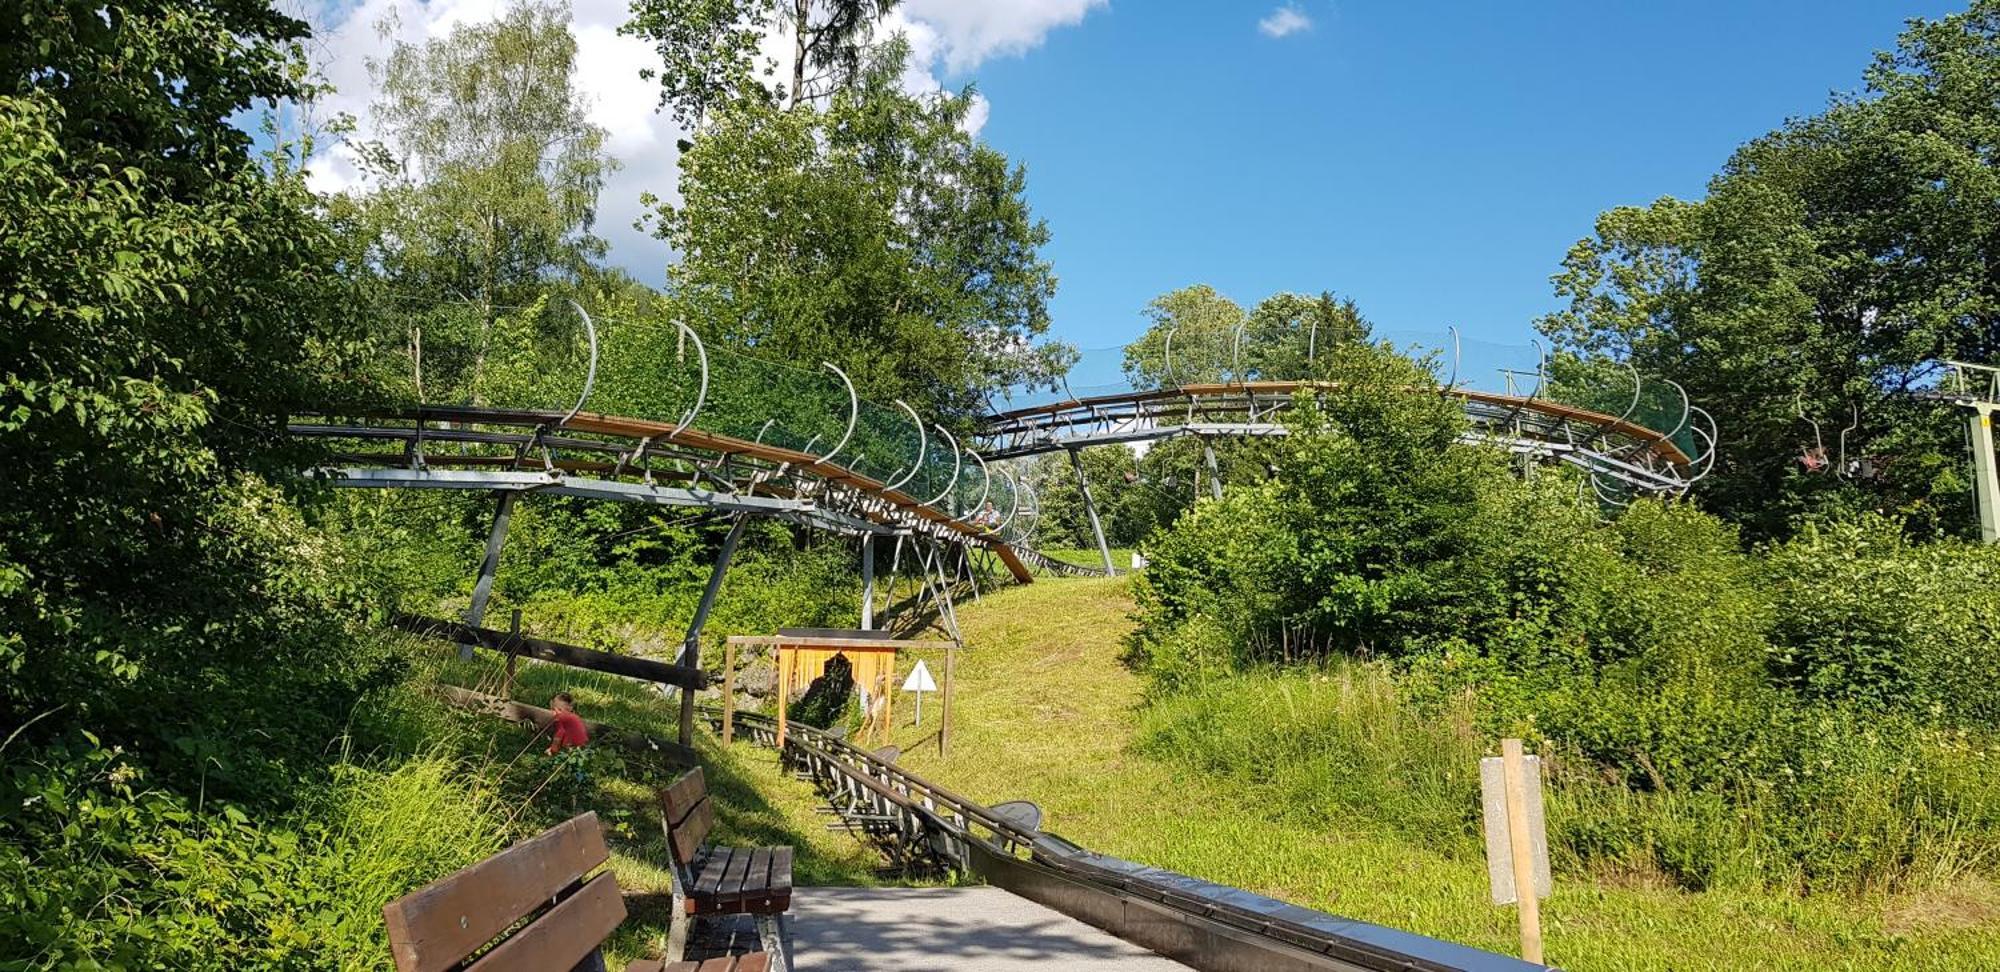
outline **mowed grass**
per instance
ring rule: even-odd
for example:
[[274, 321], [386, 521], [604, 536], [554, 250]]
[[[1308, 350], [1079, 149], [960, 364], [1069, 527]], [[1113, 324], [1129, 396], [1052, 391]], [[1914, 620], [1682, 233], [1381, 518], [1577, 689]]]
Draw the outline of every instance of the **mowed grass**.
[[[909, 695], [898, 695], [896, 740], [912, 770], [987, 803], [1028, 798], [1044, 807], [1046, 829], [1097, 850], [1339, 914], [1499, 951], [1511, 951], [1517, 943], [1513, 911], [1489, 905], [1483, 859], [1444, 847], [1366, 827], [1316, 828], [1215, 780], [1133, 751], [1144, 685], [1119, 659], [1130, 603], [1124, 579], [1052, 580], [997, 591], [959, 607], [967, 648], [957, 660], [952, 752], [940, 757], [935, 746], [937, 707], [927, 700], [923, 728], [913, 727]], [[1781, 892], [1723, 891], [1688, 893], [1635, 880], [1562, 875], [1542, 911], [1549, 961], [1569, 969], [2000, 969], [2000, 890], [1979, 878], [1912, 893], [1802, 897]], [[942, 653], [920, 653], [942, 680]]]
[[[1041, 553], [1051, 558], [1095, 570], [1101, 570], [1103, 562], [1102, 554], [1095, 546], [1074, 548], [1039, 548]], [[1121, 573], [1129, 569], [1134, 549], [1129, 547], [1114, 547], [1110, 548], [1114, 566]]]

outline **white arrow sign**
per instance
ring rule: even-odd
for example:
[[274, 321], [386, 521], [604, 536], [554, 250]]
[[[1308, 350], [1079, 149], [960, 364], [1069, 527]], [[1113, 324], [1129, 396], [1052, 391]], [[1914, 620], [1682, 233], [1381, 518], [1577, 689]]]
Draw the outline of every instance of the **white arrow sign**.
[[917, 692], [915, 725], [921, 726], [921, 710], [923, 693], [929, 691], [937, 691], [937, 686], [923, 660], [919, 659], [916, 666], [904, 682], [902, 687], [905, 692]]

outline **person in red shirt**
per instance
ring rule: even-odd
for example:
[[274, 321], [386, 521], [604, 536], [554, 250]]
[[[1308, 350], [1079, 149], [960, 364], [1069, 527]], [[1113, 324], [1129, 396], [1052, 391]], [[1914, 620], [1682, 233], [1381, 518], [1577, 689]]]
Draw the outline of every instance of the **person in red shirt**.
[[554, 734], [553, 740], [546, 753], [552, 755], [566, 749], [583, 747], [589, 743], [589, 735], [585, 723], [575, 712], [573, 698], [568, 692], [556, 694], [550, 704], [555, 713], [552, 723]]

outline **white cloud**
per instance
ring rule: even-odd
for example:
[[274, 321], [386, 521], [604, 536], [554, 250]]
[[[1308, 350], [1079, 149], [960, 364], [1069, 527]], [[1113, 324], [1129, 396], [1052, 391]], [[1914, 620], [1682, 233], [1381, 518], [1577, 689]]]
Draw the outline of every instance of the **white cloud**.
[[907, 0], [901, 6], [900, 15], [933, 28], [936, 38], [935, 54], [941, 55], [946, 71], [954, 73], [970, 70], [991, 57], [1017, 55], [1033, 49], [1054, 29], [1080, 23], [1091, 10], [1106, 5], [1106, 0], [917, 0]]
[[[576, 83], [590, 102], [590, 118], [609, 132], [608, 149], [622, 167], [608, 177], [600, 202], [597, 232], [611, 243], [611, 260], [643, 279], [657, 282], [671, 254], [665, 244], [631, 226], [643, 213], [638, 197], [647, 190], [666, 199], [676, 198], [679, 128], [668, 113], [657, 112], [658, 86], [639, 77], [639, 70], [653, 63], [656, 55], [645, 41], [616, 33], [629, 15], [629, 0], [572, 0], [573, 29], [578, 43]], [[1108, 0], [908, 0], [879, 27], [883, 33], [902, 31], [910, 41], [913, 57], [903, 84], [914, 93], [942, 90], [943, 77], [969, 70], [992, 58], [1019, 55], [1035, 48], [1051, 30], [1077, 23]], [[367, 63], [386, 56], [397, 41], [418, 42], [446, 35], [457, 25], [497, 20], [508, 0], [334, 0], [317, 12], [320, 68], [338, 91], [322, 107], [323, 112], [348, 112], [358, 119], [358, 140], [375, 137], [367, 112], [374, 95]], [[364, 179], [349, 148], [338, 146], [319, 152], [307, 166], [313, 186], [325, 192], [358, 187]], [[966, 129], [977, 134], [992, 109], [982, 96], [967, 118]], [[775, 52], [790, 48], [784, 38], [772, 37], [765, 46]]]
[[1268, 37], [1279, 38], [1310, 29], [1313, 23], [1311, 19], [1295, 5], [1287, 4], [1276, 9], [1258, 22], [1258, 29]]

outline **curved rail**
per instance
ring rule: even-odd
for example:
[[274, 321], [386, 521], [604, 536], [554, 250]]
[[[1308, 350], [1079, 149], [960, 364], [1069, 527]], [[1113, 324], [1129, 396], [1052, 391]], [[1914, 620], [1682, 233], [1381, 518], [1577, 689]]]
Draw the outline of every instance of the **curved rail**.
[[811, 453], [657, 421], [597, 414], [466, 407], [439, 407], [325, 416], [318, 422], [293, 422], [290, 434], [338, 443], [326, 474], [337, 487], [534, 492], [659, 505], [698, 506], [773, 516], [841, 533], [913, 533], [992, 550], [1019, 582], [1030, 582], [1033, 574], [1016, 548], [1026, 542], [1025, 536], [957, 515], [901, 490], [902, 482], [886, 483]]
[[[1327, 382], [1267, 380], [1200, 384], [1113, 393], [1017, 409], [988, 416], [980, 427], [987, 457], [1001, 459], [1039, 454], [1078, 446], [1156, 440], [1184, 434], [1257, 436], [1286, 434], [1285, 427], [1270, 420], [1272, 412], [1290, 407], [1295, 393], [1335, 387]], [[1459, 400], [1473, 425], [1465, 440], [1493, 445], [1515, 452], [1567, 463], [1641, 491], [1665, 493], [1682, 492], [1705, 472], [1708, 466], [1691, 458], [1673, 438], [1681, 429], [1658, 431], [1633, 422], [1629, 414], [1612, 415], [1531, 395], [1512, 395], [1449, 387], [1440, 392]]]

